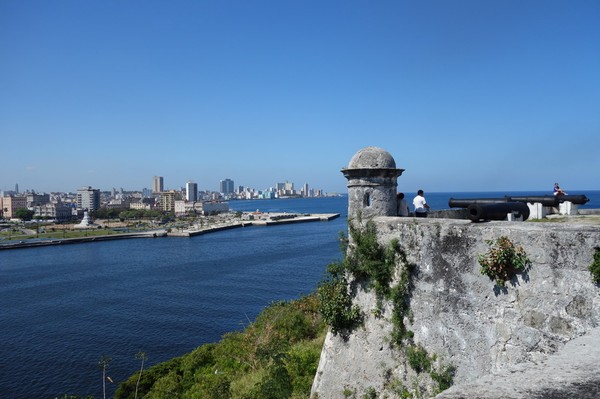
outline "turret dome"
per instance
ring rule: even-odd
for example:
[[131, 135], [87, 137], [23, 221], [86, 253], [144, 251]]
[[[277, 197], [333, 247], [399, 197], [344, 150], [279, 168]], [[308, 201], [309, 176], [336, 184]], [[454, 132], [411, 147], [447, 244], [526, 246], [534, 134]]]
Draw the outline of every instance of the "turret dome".
[[381, 148], [373, 146], [369, 146], [358, 151], [349, 162], [348, 169], [396, 169], [396, 164], [394, 159], [390, 153]]

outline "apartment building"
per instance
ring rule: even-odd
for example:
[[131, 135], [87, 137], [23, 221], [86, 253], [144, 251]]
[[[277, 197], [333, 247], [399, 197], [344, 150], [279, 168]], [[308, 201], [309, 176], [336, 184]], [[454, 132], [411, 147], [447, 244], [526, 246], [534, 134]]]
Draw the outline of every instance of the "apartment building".
[[171, 190], [169, 191], [160, 193], [160, 204], [161, 210], [165, 211], [166, 212], [174, 212], [175, 210], [175, 202], [177, 199], [177, 194], [178, 194], [175, 190]]
[[19, 209], [27, 208], [27, 196], [7, 196], [2, 198], [1, 205], [1, 209], [3, 210], [3, 214], [4, 218], [9, 219], [16, 218], [16, 211]]
[[78, 190], [76, 195], [77, 197], [77, 209], [84, 210], [92, 211], [96, 210], [100, 208], [100, 189], [94, 189], [91, 187], [85, 187]]

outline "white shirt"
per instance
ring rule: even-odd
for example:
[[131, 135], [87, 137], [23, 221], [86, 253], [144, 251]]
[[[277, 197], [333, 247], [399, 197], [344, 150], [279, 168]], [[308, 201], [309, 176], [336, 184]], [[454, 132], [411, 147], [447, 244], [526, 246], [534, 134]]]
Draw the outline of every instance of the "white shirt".
[[420, 213], [425, 213], [428, 211], [425, 207], [426, 201], [424, 197], [420, 195], [417, 195], [413, 200], [413, 204], [415, 208], [415, 212]]

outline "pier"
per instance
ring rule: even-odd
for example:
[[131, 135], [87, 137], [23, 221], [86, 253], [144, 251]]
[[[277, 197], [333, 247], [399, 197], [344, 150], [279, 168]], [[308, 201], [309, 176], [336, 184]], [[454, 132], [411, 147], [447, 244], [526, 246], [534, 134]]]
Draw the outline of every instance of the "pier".
[[299, 214], [277, 213], [259, 213], [260, 216], [252, 219], [230, 222], [203, 227], [197, 225], [191, 228], [168, 232], [167, 235], [171, 237], [189, 237], [235, 228], [257, 226], [269, 226], [285, 224], [300, 223], [322, 221], [330, 221], [340, 216], [340, 213], [328, 214]]

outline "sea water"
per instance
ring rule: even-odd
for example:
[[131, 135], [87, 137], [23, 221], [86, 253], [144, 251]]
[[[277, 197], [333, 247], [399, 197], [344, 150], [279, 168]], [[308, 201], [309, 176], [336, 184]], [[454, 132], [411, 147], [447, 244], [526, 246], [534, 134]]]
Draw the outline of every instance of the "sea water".
[[[67, 394], [102, 396], [102, 369], [97, 365], [102, 355], [112, 358], [106, 372], [115, 383], [107, 382], [107, 396], [112, 397], [118, 383], [135, 373], [139, 367], [134, 355], [140, 350], [146, 352], [149, 366], [186, 353], [205, 343], [218, 341], [224, 333], [244, 329], [265, 306], [275, 301], [296, 299], [315, 290], [328, 264], [341, 258], [339, 247], [339, 233], [347, 230], [347, 196], [329, 198], [231, 201], [231, 210], [300, 213], [340, 213], [341, 217], [327, 222], [314, 222], [263, 227], [246, 227], [189, 238], [137, 239], [0, 251], [0, 398], [53, 398]], [[517, 193], [426, 193], [425, 197], [433, 209], [447, 209], [448, 198], [500, 197]], [[583, 191], [591, 200], [585, 208], [600, 208], [600, 191]], [[547, 193], [530, 192], [517, 194], [542, 195]], [[414, 195], [406, 193], [409, 203]]]

